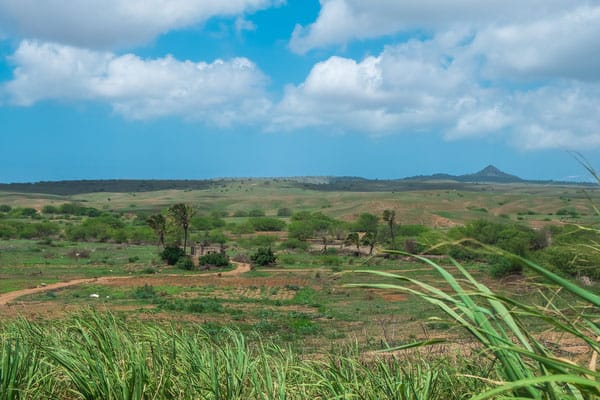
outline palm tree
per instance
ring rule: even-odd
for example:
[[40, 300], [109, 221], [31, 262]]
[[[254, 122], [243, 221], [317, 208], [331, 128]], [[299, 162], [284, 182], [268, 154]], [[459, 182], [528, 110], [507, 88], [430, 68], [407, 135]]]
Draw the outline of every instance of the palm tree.
[[183, 249], [185, 254], [186, 250], [188, 237], [189, 227], [190, 222], [192, 218], [196, 212], [194, 208], [190, 205], [182, 203], [177, 203], [179, 204], [175, 204], [168, 209], [168, 214], [174, 221], [178, 225], [183, 229], [184, 235], [184, 242]]
[[166, 218], [161, 214], [154, 214], [147, 218], [147, 222], [149, 226], [153, 229], [155, 233], [158, 237], [158, 246], [162, 246], [164, 248], [165, 244], [166, 224]]

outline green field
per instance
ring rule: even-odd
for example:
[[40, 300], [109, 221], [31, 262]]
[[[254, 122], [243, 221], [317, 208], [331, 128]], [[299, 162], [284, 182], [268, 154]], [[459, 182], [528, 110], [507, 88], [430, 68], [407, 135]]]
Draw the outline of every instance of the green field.
[[[472, 185], [471, 189], [391, 192], [335, 192], [306, 190], [280, 180], [228, 181], [204, 190], [177, 190], [129, 193], [96, 193], [67, 196], [0, 193], [0, 295], [36, 288], [1, 305], [3, 321], [12, 327], [21, 316], [48, 329], [61, 321], [72, 321], [81, 310], [96, 310], [95, 318], [103, 318], [106, 311], [131, 325], [192, 332], [200, 327], [205, 335], [227, 335], [230, 330], [291, 350], [296, 358], [319, 359], [335, 349], [351, 349], [359, 355], [421, 341], [449, 341], [429, 354], [426, 362], [429, 366], [466, 356], [465, 349], [474, 345], [473, 337], [442, 309], [411, 290], [419, 289], [418, 281], [441, 289], [440, 295], [456, 290], [434, 266], [400, 254], [387, 254], [385, 248], [424, 254], [454, 276], [462, 273], [446, 255], [453, 255], [474, 279], [514, 302], [553, 309], [568, 317], [578, 314], [577, 296], [561, 290], [516, 261], [509, 262], [483, 247], [489, 245], [532, 259], [572, 282], [585, 283], [593, 294], [599, 291], [596, 243], [600, 236], [593, 228], [599, 221], [593, 206], [600, 198], [596, 191], [571, 186], [513, 185]], [[181, 244], [182, 230], [170, 218], [170, 206], [187, 203], [196, 214], [191, 221], [188, 243], [218, 251], [237, 261], [229, 267], [204, 270], [196, 253], [191, 271], [164, 262], [147, 217], [159, 213], [167, 217], [166, 243]], [[572, 350], [572, 343], [548, 334], [547, 326], [537, 318], [522, 317], [530, 333], [546, 338], [563, 356], [573, 360], [588, 359], [589, 351]], [[236, 267], [250, 261], [260, 248], [273, 248], [277, 263], [237, 274]], [[398, 282], [390, 277], [364, 273], [359, 270], [403, 275], [409, 292], [390, 290], [383, 286], [367, 288], [352, 285], [390, 285]], [[282, 230], [262, 232], [259, 225], [276, 220]], [[349, 239], [355, 231], [363, 238], [357, 249]], [[391, 226], [382, 219], [385, 210], [395, 212]], [[83, 279], [80, 283], [53, 288], [53, 284]], [[462, 361], [452, 367], [462, 371], [467, 367]], [[371, 246], [364, 240], [370, 234], [376, 239]], [[479, 244], [463, 241], [476, 238]], [[488, 379], [499, 378], [492, 371]]]

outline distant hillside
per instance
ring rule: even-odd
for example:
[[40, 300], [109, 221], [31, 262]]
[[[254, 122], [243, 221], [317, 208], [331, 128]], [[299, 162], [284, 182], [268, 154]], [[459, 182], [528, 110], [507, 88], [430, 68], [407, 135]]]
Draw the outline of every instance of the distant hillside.
[[[417, 176], [400, 179], [382, 180], [357, 177], [308, 177], [270, 178], [251, 178], [258, 181], [273, 179], [274, 182], [282, 181], [297, 187], [310, 190], [327, 191], [386, 192], [397, 191], [432, 190], [461, 190], [466, 191], [485, 190], [480, 183], [487, 183], [508, 184], [512, 183], [556, 185], [567, 185], [596, 186], [590, 183], [557, 182], [553, 181], [536, 181], [524, 180], [514, 175], [508, 174], [491, 165], [476, 173], [463, 175], [438, 174]], [[0, 191], [24, 193], [35, 193], [59, 195], [71, 195], [100, 192], [126, 193], [145, 192], [164, 190], [203, 190], [233, 181], [242, 181], [249, 178], [229, 178], [225, 179], [195, 180], [85, 180], [27, 183], [0, 184]]]
[[22, 183], [0, 184], [0, 191], [4, 191], [24, 193], [38, 193], [60, 195], [73, 195], [85, 193], [106, 192], [122, 193], [135, 192], [144, 192], [175, 189], [186, 190], [186, 189], [197, 190], [206, 189], [217, 183], [217, 181], [211, 180], [76, 180], [72, 181], [39, 182], [35, 183]]
[[429, 181], [434, 180], [450, 180], [459, 182], [482, 183], [517, 183], [528, 182], [514, 175], [508, 174], [500, 170], [493, 165], [489, 165], [480, 171], [474, 174], [458, 175], [458, 176], [446, 174], [437, 174], [425, 176], [418, 176], [406, 178], [404, 179], [408, 180]]

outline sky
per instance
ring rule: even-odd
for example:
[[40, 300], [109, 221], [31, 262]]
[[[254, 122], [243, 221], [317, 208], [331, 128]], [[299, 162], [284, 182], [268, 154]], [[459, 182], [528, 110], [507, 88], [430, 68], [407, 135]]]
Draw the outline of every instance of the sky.
[[395, 178], [439, 172], [461, 174], [476, 172], [489, 164], [527, 179], [588, 180], [589, 176], [571, 153], [579, 152], [593, 165], [600, 167], [600, 93], [600, 1], [582, 0], [370, 0], [0, 0], [0, 183], [82, 179], [198, 179], [224, 177], [359, 176], [370, 178]]

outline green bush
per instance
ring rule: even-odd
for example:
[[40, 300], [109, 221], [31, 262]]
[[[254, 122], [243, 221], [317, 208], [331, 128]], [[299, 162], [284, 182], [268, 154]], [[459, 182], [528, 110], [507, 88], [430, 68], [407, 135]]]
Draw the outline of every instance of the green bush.
[[162, 260], [167, 262], [168, 265], [175, 265], [179, 260], [181, 258], [186, 254], [180, 247], [174, 246], [168, 246], [159, 254]]
[[283, 249], [295, 250], [296, 249], [300, 250], [304, 250], [308, 249], [309, 246], [307, 242], [294, 238], [290, 238], [280, 244], [280, 247]]
[[493, 277], [498, 278], [502, 278], [510, 275], [521, 274], [523, 269], [522, 264], [517, 260], [511, 257], [499, 256], [494, 256], [489, 259], [490, 273]]
[[230, 232], [233, 234], [250, 234], [255, 232], [254, 226], [248, 221], [245, 222], [240, 224], [232, 224], [230, 228]]
[[170, 301], [165, 301], [160, 304], [160, 308], [169, 310], [193, 313], [220, 313], [225, 311], [221, 303], [214, 299], [199, 299], [186, 300], [178, 299]]
[[257, 209], [253, 209], [249, 211], [248, 214], [249, 217], [261, 217], [265, 216], [265, 212], [263, 210]]
[[464, 238], [473, 239], [485, 244], [496, 246], [511, 253], [521, 256], [526, 256], [529, 250], [538, 246], [536, 241], [537, 235], [533, 229], [522, 225], [503, 223], [498, 223], [486, 220], [480, 219], [468, 223], [466, 226], [452, 229], [448, 234], [455, 239], [462, 239]]
[[184, 270], [193, 270], [195, 267], [193, 261], [190, 256], [183, 256], [179, 258], [179, 259], [175, 264], [177, 268]]
[[342, 260], [340, 257], [333, 255], [325, 255], [320, 257], [320, 261], [322, 265], [331, 266], [338, 266], [342, 264]]
[[199, 264], [203, 266], [207, 266], [224, 267], [229, 266], [230, 261], [228, 256], [223, 253], [209, 253], [199, 258]]
[[280, 219], [276, 218], [268, 217], [254, 217], [250, 219], [250, 222], [256, 231], [262, 232], [267, 231], [281, 231], [286, 227], [286, 223]]
[[263, 266], [274, 265], [276, 262], [276, 257], [273, 252], [271, 248], [263, 248], [258, 249], [256, 253], [252, 254], [250, 258], [253, 265]]
[[156, 298], [157, 294], [153, 286], [151, 285], [146, 284], [143, 286], [138, 287], [134, 290], [133, 295], [133, 297], [137, 299], [151, 299]]

